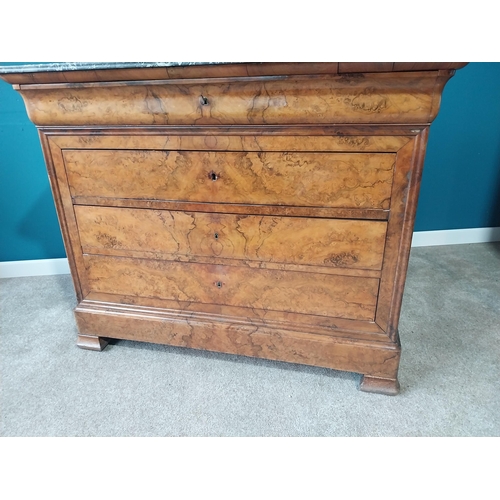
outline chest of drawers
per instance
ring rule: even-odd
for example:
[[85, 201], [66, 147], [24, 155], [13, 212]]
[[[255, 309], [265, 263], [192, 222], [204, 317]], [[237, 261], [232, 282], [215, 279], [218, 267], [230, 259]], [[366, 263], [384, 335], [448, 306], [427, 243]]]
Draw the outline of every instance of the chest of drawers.
[[78, 300], [75, 312], [79, 347], [101, 350], [110, 338], [152, 342], [312, 365], [362, 373], [361, 390], [396, 395], [400, 351], [398, 322], [429, 125], [437, 114], [444, 84], [463, 63], [390, 63], [200, 64], [189, 66], [181, 64], [152, 67], [6, 72], [2, 76], [22, 94], [30, 118], [38, 127]]

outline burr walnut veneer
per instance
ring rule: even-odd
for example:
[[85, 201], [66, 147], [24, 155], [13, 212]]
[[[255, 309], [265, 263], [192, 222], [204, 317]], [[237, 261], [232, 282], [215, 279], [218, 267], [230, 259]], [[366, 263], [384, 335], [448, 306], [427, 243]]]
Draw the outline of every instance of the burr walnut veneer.
[[201, 64], [190, 66], [31, 72], [16, 72], [0, 75], [22, 94], [30, 117], [39, 131], [78, 300], [76, 311], [79, 347], [102, 350], [108, 338], [139, 340], [312, 365], [362, 373], [361, 390], [396, 395], [400, 350], [398, 322], [429, 125], [437, 114], [443, 86], [462, 63], [331, 63]]

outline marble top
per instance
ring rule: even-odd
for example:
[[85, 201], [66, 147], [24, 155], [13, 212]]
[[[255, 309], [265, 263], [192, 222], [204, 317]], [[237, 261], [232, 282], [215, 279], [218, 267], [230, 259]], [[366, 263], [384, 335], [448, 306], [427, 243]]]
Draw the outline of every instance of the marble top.
[[21, 73], [47, 72], [62, 71], [81, 71], [115, 69], [142, 68], [153, 68], [208, 65], [235, 64], [227, 62], [60, 62], [56, 63], [39, 63], [31, 64], [6, 66], [0, 65], [0, 74]]

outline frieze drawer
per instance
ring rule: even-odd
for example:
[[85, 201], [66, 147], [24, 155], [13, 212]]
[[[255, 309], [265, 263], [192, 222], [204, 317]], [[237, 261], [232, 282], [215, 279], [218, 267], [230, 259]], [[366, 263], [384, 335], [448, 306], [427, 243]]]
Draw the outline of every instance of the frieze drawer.
[[104, 82], [98, 86], [88, 83], [74, 83], [50, 85], [23, 85], [21, 93], [25, 100], [30, 118], [38, 125], [62, 126], [115, 125], [271, 125], [353, 123], [426, 123], [434, 118], [439, 102], [439, 94], [436, 81], [440, 84], [438, 72], [402, 72], [389, 76], [384, 73], [347, 75], [279, 76], [215, 79], [207, 82], [185, 81], [166, 81]]

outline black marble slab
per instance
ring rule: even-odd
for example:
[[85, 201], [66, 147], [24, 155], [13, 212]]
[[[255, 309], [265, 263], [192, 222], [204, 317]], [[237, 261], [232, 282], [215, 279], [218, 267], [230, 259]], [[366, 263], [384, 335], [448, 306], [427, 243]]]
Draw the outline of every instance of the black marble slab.
[[0, 65], [0, 74], [23, 73], [45, 72], [66, 71], [82, 71], [95, 70], [118, 69], [145, 68], [179, 67], [184, 66], [212, 65], [231, 64], [236, 63], [222, 62], [60, 62], [56, 63], [41, 63], [21, 65], [8, 65], [6, 66]]

